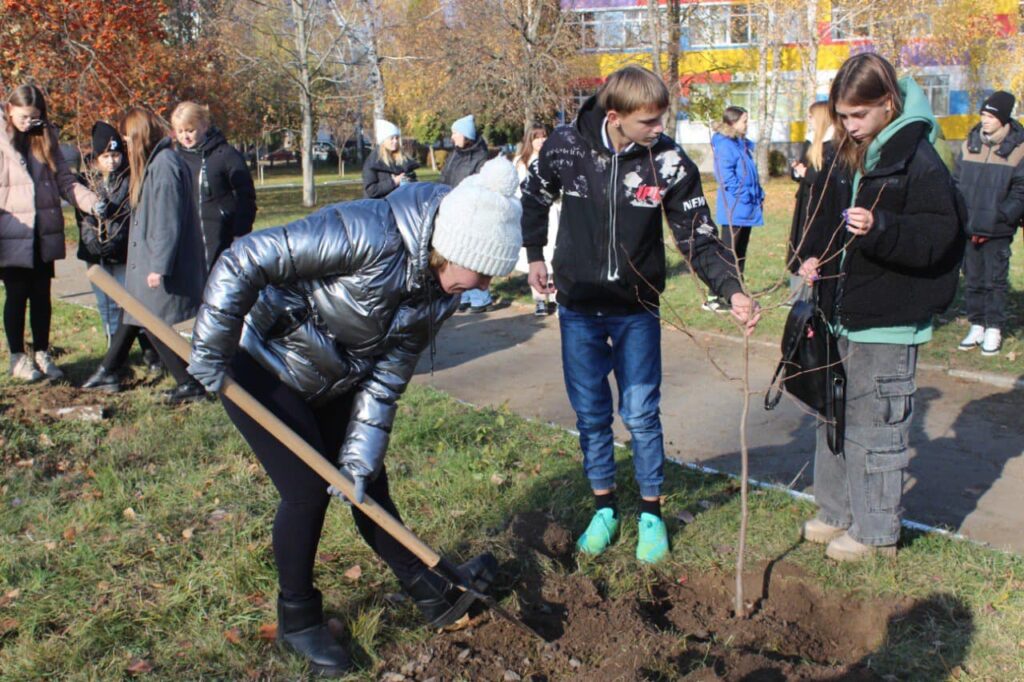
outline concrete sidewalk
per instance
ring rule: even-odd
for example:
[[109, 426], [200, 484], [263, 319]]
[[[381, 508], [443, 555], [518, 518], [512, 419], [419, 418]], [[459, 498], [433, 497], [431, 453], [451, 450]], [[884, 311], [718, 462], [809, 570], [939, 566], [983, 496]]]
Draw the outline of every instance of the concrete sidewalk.
[[[905, 490], [906, 517], [918, 522], [946, 527], [998, 548], [1024, 553], [1024, 392], [960, 379], [938, 371], [920, 370], [911, 437], [912, 457]], [[457, 314], [440, 330], [434, 376], [429, 375], [429, 357], [423, 357], [415, 381], [430, 385], [475, 405], [505, 406], [526, 417], [574, 429], [575, 419], [563, 387], [557, 317], [534, 318], [531, 309], [515, 305], [482, 315]], [[738, 432], [741, 398], [739, 384], [712, 367], [708, 354], [734, 379], [742, 371], [742, 344], [698, 332], [696, 341], [667, 329], [663, 335], [664, 374], [662, 407], [666, 450], [671, 458], [734, 473], [739, 469]], [[752, 477], [813, 493], [813, 420], [787, 399], [773, 412], [764, 411], [760, 394], [753, 397], [749, 426]], [[83, 264], [73, 258], [57, 262], [54, 298], [86, 305], [94, 303]], [[756, 391], [765, 389], [778, 360], [777, 350], [758, 345], [751, 350], [751, 384]], [[621, 442], [628, 440], [628, 433], [616, 418], [616, 436]]]

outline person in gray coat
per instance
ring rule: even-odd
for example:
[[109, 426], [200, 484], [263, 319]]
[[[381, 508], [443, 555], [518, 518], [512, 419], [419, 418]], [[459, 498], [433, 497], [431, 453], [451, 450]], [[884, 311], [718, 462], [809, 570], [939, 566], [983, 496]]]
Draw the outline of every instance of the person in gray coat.
[[[398, 519], [399, 515], [391, 496], [384, 461], [399, 398], [407, 386], [422, 351], [431, 348], [440, 325], [456, 311], [462, 291], [487, 288], [492, 276], [508, 274], [515, 264], [521, 242], [516, 174], [510, 162], [500, 157], [453, 190], [437, 183], [403, 184], [382, 199], [335, 204], [285, 226], [268, 229], [236, 240], [214, 266], [194, 328], [190, 371], [211, 392], [219, 390], [226, 373], [330, 460], [335, 460], [354, 483], [357, 502], [367, 494]], [[333, 638], [324, 623], [321, 593], [313, 586], [313, 567], [330, 494], [321, 478], [263, 427], [222, 395], [224, 407], [268, 473], [281, 496], [273, 528], [273, 549], [279, 576], [278, 636], [284, 645], [305, 657], [316, 674], [339, 676], [351, 666], [347, 653]], [[472, 601], [353, 507], [354, 521], [367, 543], [388, 565], [429, 622], [439, 628], [461, 619]], [[462, 573], [482, 590], [493, 578], [494, 558], [484, 554], [463, 565]]]
[[[132, 210], [125, 281], [125, 289], [166, 323], [173, 325], [192, 318], [198, 311], [206, 278], [205, 253], [195, 208], [192, 176], [186, 164], [174, 151], [166, 129], [154, 113], [142, 108], [133, 108], [126, 113], [121, 125], [130, 167], [129, 197]], [[88, 381], [90, 388], [107, 388], [116, 383], [134, 339], [141, 331], [141, 324], [126, 312], [123, 323], [112, 340], [110, 348], [99, 369]], [[162, 361], [177, 383], [177, 387], [163, 395], [168, 404], [178, 404], [205, 397], [204, 388], [187, 373], [185, 362], [154, 337], [150, 337]]]

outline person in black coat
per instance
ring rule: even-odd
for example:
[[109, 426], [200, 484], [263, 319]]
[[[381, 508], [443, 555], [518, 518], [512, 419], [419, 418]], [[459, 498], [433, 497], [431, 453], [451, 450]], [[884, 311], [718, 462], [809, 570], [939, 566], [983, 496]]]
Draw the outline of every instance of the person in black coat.
[[908, 444], [912, 416], [918, 348], [932, 338], [934, 316], [947, 308], [955, 296], [964, 243], [963, 206], [949, 171], [935, 146], [939, 129], [926, 94], [911, 78], [898, 79], [893, 65], [873, 53], [850, 57], [834, 78], [829, 101], [835, 132], [835, 155], [826, 161], [812, 191], [822, 197], [820, 210], [811, 222], [800, 251], [802, 275], [815, 286], [819, 304], [838, 339], [838, 350], [845, 375], [845, 445], [838, 455], [830, 451], [824, 421], [818, 420], [813, 486], [819, 514], [803, 526], [804, 539], [828, 545], [826, 555], [837, 561], [859, 560], [874, 554], [893, 556], [899, 539], [903, 473], [909, 463]]
[[454, 188], [468, 177], [478, 172], [488, 158], [489, 153], [487, 144], [482, 137], [478, 137], [473, 115], [468, 115], [454, 122], [451, 129], [454, 148], [447, 158], [440, 177], [440, 182]]
[[176, 150], [189, 166], [196, 184], [197, 207], [204, 241], [207, 272], [211, 269], [215, 261], [234, 239], [251, 232], [257, 209], [255, 191], [250, 171], [242, 155], [226, 141], [224, 136], [211, 122], [208, 108], [187, 100], [176, 107], [171, 118], [177, 142]]
[[[99, 120], [92, 128], [92, 152], [83, 159], [86, 167], [85, 173], [79, 176], [80, 181], [94, 190], [106, 206], [101, 217], [75, 209], [79, 231], [78, 258], [90, 265], [99, 265], [123, 285], [125, 279], [131, 212], [129, 200], [129, 168], [122, 138], [115, 127]], [[93, 283], [93, 290], [109, 347], [121, 324], [123, 312], [120, 306]], [[158, 355], [146, 336], [140, 334], [138, 341], [150, 371], [156, 372], [162, 369]]]
[[1012, 240], [1024, 215], [1024, 127], [1012, 117], [1015, 100], [1013, 94], [998, 90], [985, 100], [980, 113], [981, 120], [970, 132], [962, 147], [962, 153], [955, 166], [954, 178], [968, 208], [967, 232], [970, 242], [966, 247], [963, 268], [965, 283], [965, 305], [970, 328], [958, 347], [966, 352], [980, 345], [982, 355], [993, 356], [999, 353], [1002, 343], [1002, 330], [1005, 326]]
[[403, 184], [417, 181], [415, 170], [420, 165], [415, 159], [408, 157], [402, 152], [400, 132], [399, 128], [389, 121], [380, 119], [375, 122], [377, 149], [373, 151], [364, 164], [362, 171], [365, 197], [373, 199], [383, 198]]
[[815, 102], [809, 108], [807, 125], [808, 139], [803, 143], [799, 160], [791, 163], [791, 178], [798, 183], [789, 241], [787, 246], [786, 265], [791, 275], [790, 283], [791, 299], [796, 299], [808, 293], [801, 277], [797, 274], [801, 264], [796, 255], [815, 208], [814, 194], [812, 189], [824, 164], [824, 159], [831, 155], [833, 130], [828, 102]]
[[[479, 172], [488, 158], [489, 153], [487, 144], [478, 134], [473, 115], [468, 115], [453, 122], [451, 129], [454, 148], [447, 158], [440, 177], [440, 183], [455, 187], [469, 177]], [[459, 310], [474, 313], [483, 313], [489, 310], [493, 301], [489, 290], [469, 290], [463, 293]]]

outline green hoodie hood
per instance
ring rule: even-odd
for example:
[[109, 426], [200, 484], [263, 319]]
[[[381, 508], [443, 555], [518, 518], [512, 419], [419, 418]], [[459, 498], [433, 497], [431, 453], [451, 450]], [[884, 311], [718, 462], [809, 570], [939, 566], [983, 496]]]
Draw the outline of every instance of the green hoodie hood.
[[[940, 133], [940, 128], [927, 97], [916, 81], [909, 77], [905, 77], [898, 80], [898, 85], [903, 105], [901, 114], [884, 128], [870, 143], [864, 161], [865, 171], [871, 171], [876, 167], [881, 156], [881, 151], [885, 144], [902, 129], [911, 124], [922, 122], [929, 124], [928, 140], [934, 145]], [[855, 202], [863, 172], [857, 171], [854, 176], [851, 207]]]
[[897, 82], [903, 105], [901, 114], [881, 131], [870, 144], [865, 159], [865, 168], [869, 171], [875, 168], [880, 158], [882, 147], [897, 133], [911, 123], [926, 122], [929, 126], [928, 140], [934, 145], [940, 130], [938, 122], [932, 111], [930, 103], [924, 92], [916, 82], [910, 77], [904, 77]]

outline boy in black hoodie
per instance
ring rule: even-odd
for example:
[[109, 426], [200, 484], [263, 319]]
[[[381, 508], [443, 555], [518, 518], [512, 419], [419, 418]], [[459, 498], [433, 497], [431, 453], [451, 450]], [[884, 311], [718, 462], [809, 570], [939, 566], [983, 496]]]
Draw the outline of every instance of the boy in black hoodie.
[[[523, 240], [530, 264], [529, 282], [539, 293], [557, 293], [562, 343], [563, 371], [569, 399], [576, 413], [585, 470], [595, 497], [596, 513], [576, 545], [583, 553], [598, 554], [606, 549], [618, 532], [612, 426], [613, 415], [608, 373], [614, 370], [619, 393], [619, 412], [631, 435], [635, 473], [641, 496], [637, 558], [644, 563], [655, 563], [668, 553], [667, 533], [659, 511], [665, 452], [659, 413], [661, 372], [659, 297], [665, 286], [666, 270], [662, 226], [666, 217], [678, 246], [696, 274], [718, 295], [731, 303], [733, 316], [751, 332], [759, 319], [756, 304], [743, 293], [732, 254], [718, 240], [696, 166], [673, 140], [662, 133], [670, 94], [660, 78], [644, 68], [630, 66], [611, 74], [599, 93], [585, 103], [572, 126], [561, 126], [549, 137], [523, 185]], [[542, 251], [546, 243], [548, 210], [560, 195], [563, 203], [553, 262], [554, 285], [549, 284]]]

